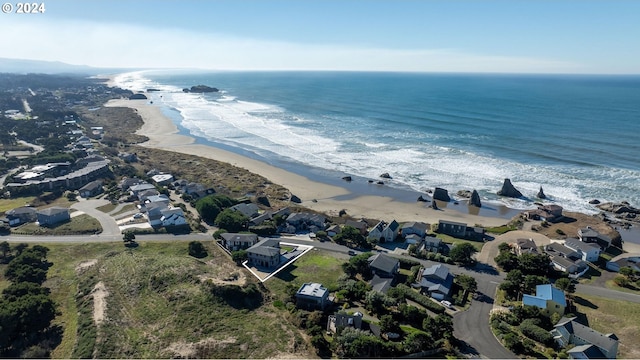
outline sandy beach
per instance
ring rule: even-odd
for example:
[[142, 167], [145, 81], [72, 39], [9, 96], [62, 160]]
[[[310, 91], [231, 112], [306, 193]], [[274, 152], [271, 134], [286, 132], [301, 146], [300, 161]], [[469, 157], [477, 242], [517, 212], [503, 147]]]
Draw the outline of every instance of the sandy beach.
[[189, 136], [181, 135], [172, 120], [164, 115], [159, 107], [144, 100], [119, 99], [110, 101], [104, 106], [115, 107], [128, 107], [136, 110], [145, 123], [137, 133], [148, 137], [149, 141], [140, 145], [148, 147], [194, 155], [229, 163], [263, 176], [273, 182], [284, 186], [301, 199], [303, 206], [326, 213], [336, 213], [343, 209], [350, 215], [357, 218], [375, 218], [390, 221], [394, 219], [398, 221], [422, 221], [428, 223], [437, 223], [440, 219], [466, 223], [470, 225], [479, 224], [486, 226], [498, 226], [507, 223], [505, 218], [467, 214], [449, 208], [434, 210], [424, 203], [399, 201], [391, 197], [370, 195], [354, 196], [347, 188], [319, 182], [248, 157], [210, 146], [195, 143], [195, 139]]

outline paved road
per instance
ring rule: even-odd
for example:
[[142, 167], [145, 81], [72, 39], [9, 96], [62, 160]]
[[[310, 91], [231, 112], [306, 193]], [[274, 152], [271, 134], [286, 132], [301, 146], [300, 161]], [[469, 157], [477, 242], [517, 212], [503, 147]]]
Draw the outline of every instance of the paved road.
[[73, 204], [71, 208], [81, 211], [98, 220], [103, 228], [101, 235], [107, 237], [116, 235], [120, 236], [121, 232], [114, 218], [107, 214], [95, 208], [108, 204], [109, 204], [109, 201], [102, 199], [91, 199], [85, 200], [83, 199]]
[[619, 291], [602, 287], [580, 284], [576, 284], [576, 294], [581, 294], [601, 297], [610, 299], [626, 301], [640, 303], [640, 295], [636, 294]]

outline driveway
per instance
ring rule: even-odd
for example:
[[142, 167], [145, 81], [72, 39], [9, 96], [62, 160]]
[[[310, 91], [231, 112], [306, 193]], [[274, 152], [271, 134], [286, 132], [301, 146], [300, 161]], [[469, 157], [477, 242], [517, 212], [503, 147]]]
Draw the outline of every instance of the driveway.
[[121, 232], [114, 218], [107, 214], [95, 208], [111, 203], [107, 200], [103, 199], [90, 199], [86, 200], [81, 200], [71, 206], [71, 208], [83, 212], [99, 221], [104, 231], [100, 234], [106, 237], [113, 236], [120, 236]]

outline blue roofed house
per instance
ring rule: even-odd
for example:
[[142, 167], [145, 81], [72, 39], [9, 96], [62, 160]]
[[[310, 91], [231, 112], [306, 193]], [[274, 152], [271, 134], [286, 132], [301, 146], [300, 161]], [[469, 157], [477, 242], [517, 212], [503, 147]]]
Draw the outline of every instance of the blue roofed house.
[[576, 317], [569, 318], [563, 317], [554, 327], [551, 332], [557, 344], [561, 347], [566, 347], [571, 344], [575, 346], [567, 351], [570, 358], [575, 359], [615, 359], [617, 355], [619, 339], [614, 333], [603, 334], [592, 329], [576, 321]]
[[57, 224], [66, 221], [70, 220], [70, 214], [68, 208], [54, 206], [40, 210], [36, 212], [38, 222], [40, 226], [49, 226]]
[[566, 306], [566, 300], [564, 292], [561, 290], [556, 288], [550, 284], [536, 285], [536, 295], [523, 295], [523, 305], [534, 306], [544, 310], [548, 311], [549, 315], [555, 313], [563, 316]]
[[438, 264], [422, 270], [418, 272], [418, 276], [414, 285], [414, 287], [420, 287], [422, 292], [427, 294], [435, 299], [442, 300], [449, 297], [453, 284], [454, 276], [450, 273], [449, 268], [441, 264]]

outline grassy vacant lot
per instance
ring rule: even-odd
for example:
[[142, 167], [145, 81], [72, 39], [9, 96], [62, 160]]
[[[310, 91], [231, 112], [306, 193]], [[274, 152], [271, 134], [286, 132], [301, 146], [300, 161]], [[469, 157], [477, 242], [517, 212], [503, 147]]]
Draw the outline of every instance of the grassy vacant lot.
[[96, 209], [105, 213], [108, 213], [112, 211], [116, 208], [117, 205], [112, 203], [109, 203], [96, 208]]
[[27, 197], [21, 197], [9, 199], [0, 199], [0, 213], [4, 213], [9, 210], [19, 207], [24, 206], [31, 203], [35, 198], [34, 196], [31, 196]]
[[[134, 248], [125, 248], [122, 243], [106, 243], [45, 245], [51, 249], [47, 259], [53, 263], [45, 286], [52, 288], [52, 295], [59, 307], [60, 314], [54, 322], [64, 327], [63, 339], [52, 355], [56, 358], [71, 358], [79, 356], [77, 347], [90, 348], [83, 356], [102, 358], [161, 358], [178, 357], [223, 358], [314, 357], [314, 351], [300, 331], [284, 319], [284, 312], [272, 306], [272, 295], [241, 268], [237, 266], [213, 243], [205, 243], [209, 256], [200, 260], [187, 255], [188, 242], [145, 242]], [[105, 315], [103, 322], [96, 328], [91, 319], [97, 313]], [[100, 296], [96, 290], [96, 284], [104, 284], [105, 292]], [[82, 305], [88, 298], [92, 305], [88, 312]], [[104, 299], [103, 305], [98, 307], [96, 298]], [[5, 283], [0, 278], [0, 287]]]
[[68, 222], [62, 223], [54, 227], [42, 227], [34, 223], [27, 223], [11, 230], [13, 233], [25, 235], [70, 235], [93, 234], [102, 232], [102, 228], [98, 220], [88, 215], [84, 214], [76, 217], [72, 218]]
[[471, 244], [478, 252], [480, 252], [484, 243], [485, 242], [474, 241], [463, 239], [456, 238], [449, 235], [438, 233], [436, 233], [436, 237], [441, 239], [443, 242], [452, 244], [467, 243]]
[[287, 285], [290, 284], [297, 289], [304, 283], [309, 282], [317, 282], [331, 290], [336, 288], [338, 278], [343, 272], [341, 265], [347, 260], [342, 260], [327, 252], [314, 249], [306, 254], [275, 276], [266, 281], [264, 284], [271, 292], [277, 296], [281, 296], [279, 300], [283, 300]]
[[613, 332], [617, 335], [620, 340], [619, 347], [619, 358], [640, 358], [640, 345], [637, 340], [640, 339], [640, 305], [636, 303], [609, 299], [599, 297], [582, 295], [577, 295], [575, 303], [577, 308], [578, 313], [585, 314], [588, 320], [588, 325], [595, 330], [605, 334]]

